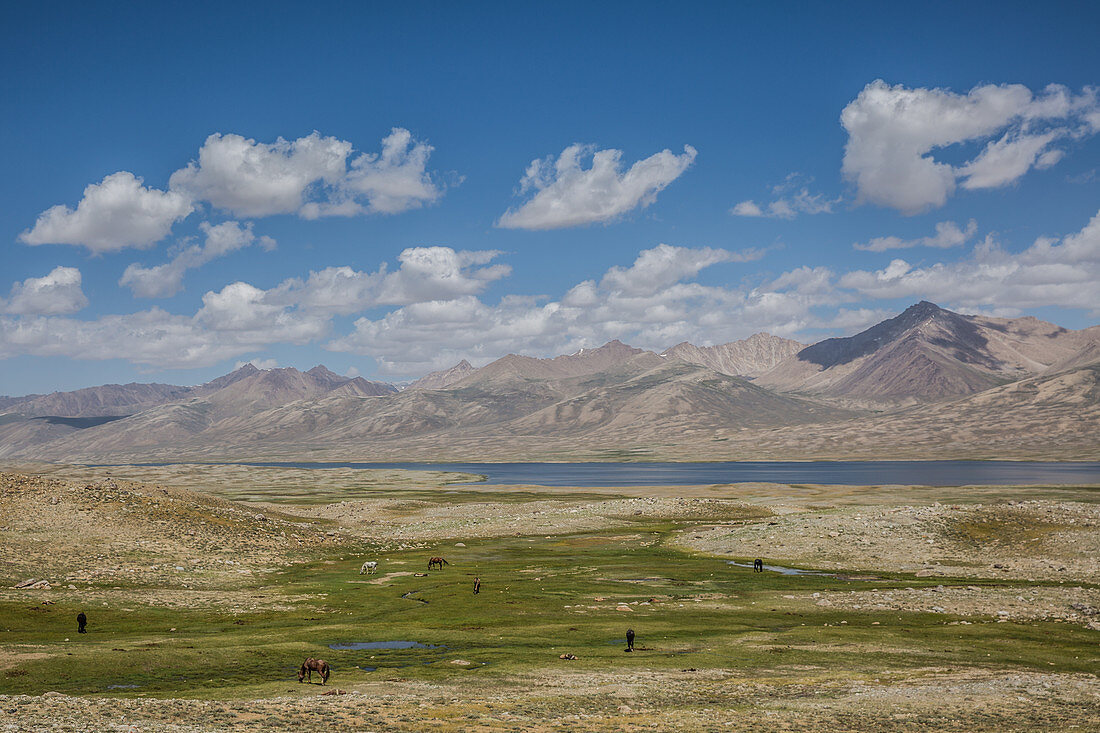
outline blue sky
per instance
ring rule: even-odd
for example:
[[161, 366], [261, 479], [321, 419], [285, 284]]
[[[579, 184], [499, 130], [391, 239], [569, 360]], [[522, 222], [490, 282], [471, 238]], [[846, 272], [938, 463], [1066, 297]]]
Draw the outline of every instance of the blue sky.
[[1100, 106], [1099, 9], [1088, 4], [960, 3], [668, 4], [649, 3], [185, 4], [7, 3], [0, 12], [0, 92], [5, 100], [0, 228], [0, 394], [19, 394], [126, 381], [203, 382], [245, 361], [401, 380], [468, 358], [478, 364], [512, 351], [547, 357], [616, 339], [656, 350], [684, 340], [716, 344], [764, 331], [808, 341], [857, 331], [923, 298], [960, 311], [1000, 316], [1035, 315], [1073, 329], [1100, 323]]

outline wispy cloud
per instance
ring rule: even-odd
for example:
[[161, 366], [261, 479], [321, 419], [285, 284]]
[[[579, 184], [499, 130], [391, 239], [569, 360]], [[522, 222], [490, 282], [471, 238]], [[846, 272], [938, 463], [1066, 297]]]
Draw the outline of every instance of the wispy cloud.
[[792, 219], [801, 214], [813, 214], [832, 213], [834, 207], [842, 201], [841, 197], [831, 199], [820, 193], [811, 193], [808, 186], [813, 181], [798, 173], [790, 173], [783, 182], [773, 187], [772, 192], [777, 198], [767, 204], [759, 204], [753, 200], [747, 200], [740, 202], [730, 209], [730, 213], [737, 216]]
[[[683, 154], [677, 155], [666, 149], [647, 158], [636, 162], [625, 172], [621, 170], [622, 151], [614, 149], [596, 150], [595, 146], [575, 144], [565, 149], [555, 161], [552, 157], [531, 161], [519, 186], [522, 194], [534, 189], [535, 195], [517, 209], [509, 209], [496, 223], [502, 228], [541, 230], [571, 227], [612, 221], [632, 210], [648, 206], [656, 200], [656, 195], [683, 173], [694, 162], [697, 152], [692, 146], [685, 145]], [[591, 167], [583, 168], [583, 162], [590, 157]]]
[[956, 223], [951, 221], [946, 221], [935, 224], [935, 235], [908, 240], [904, 240], [895, 236], [880, 237], [874, 238], [865, 243], [853, 243], [853, 249], [875, 252], [916, 247], [920, 246], [944, 249], [963, 245], [977, 233], [977, 222], [971, 218], [968, 223], [965, 230], [960, 229]]
[[183, 278], [187, 270], [199, 267], [214, 259], [251, 245], [257, 242], [263, 249], [270, 250], [276, 246], [275, 240], [267, 236], [255, 237], [251, 221], [243, 225], [234, 220], [214, 225], [202, 221], [199, 228], [205, 233], [205, 243], [201, 245], [190, 245], [183, 248], [170, 262], [147, 268], [135, 263], [128, 266], [119, 281], [119, 285], [130, 288], [136, 297], [149, 298], [170, 297], [181, 290]]

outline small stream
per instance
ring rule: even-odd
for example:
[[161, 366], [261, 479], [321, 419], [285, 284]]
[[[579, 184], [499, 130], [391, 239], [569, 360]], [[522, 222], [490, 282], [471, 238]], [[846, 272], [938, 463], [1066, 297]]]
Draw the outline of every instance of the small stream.
[[[856, 576], [815, 570], [811, 570], [764, 564], [763, 569], [767, 571], [776, 572], [783, 575], [792, 576], [812, 576], [827, 577], [845, 580], [870, 581], [882, 580], [873, 576]], [[727, 561], [728, 565], [752, 569], [754, 564], [732, 561]]]

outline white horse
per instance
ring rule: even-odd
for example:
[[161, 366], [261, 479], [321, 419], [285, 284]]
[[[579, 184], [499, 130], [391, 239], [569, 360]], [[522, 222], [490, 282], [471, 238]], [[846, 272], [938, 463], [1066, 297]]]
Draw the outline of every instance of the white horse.
[[360, 570], [360, 575], [365, 574], [374, 574], [376, 570], [378, 565], [377, 561], [370, 560], [363, 563]]

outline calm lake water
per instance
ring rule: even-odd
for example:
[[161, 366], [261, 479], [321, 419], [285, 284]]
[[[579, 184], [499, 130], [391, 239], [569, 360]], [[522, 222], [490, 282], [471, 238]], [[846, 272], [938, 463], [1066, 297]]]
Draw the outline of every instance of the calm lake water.
[[247, 463], [242, 465], [305, 468], [375, 468], [446, 471], [478, 474], [485, 477], [484, 483], [498, 485], [580, 486], [611, 487], [645, 485], [704, 485], [747, 482], [870, 485], [893, 484], [943, 486], [961, 485], [1100, 484], [1100, 462], [938, 461], [823, 461], [819, 462], [592, 463]]

